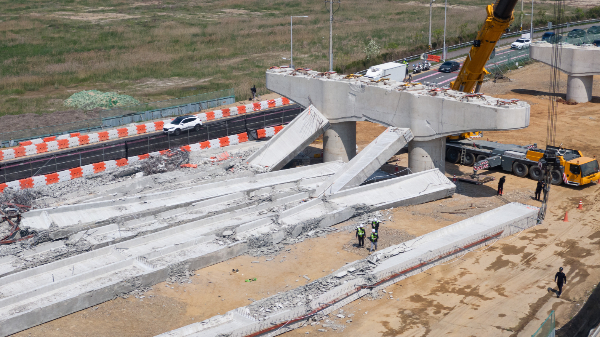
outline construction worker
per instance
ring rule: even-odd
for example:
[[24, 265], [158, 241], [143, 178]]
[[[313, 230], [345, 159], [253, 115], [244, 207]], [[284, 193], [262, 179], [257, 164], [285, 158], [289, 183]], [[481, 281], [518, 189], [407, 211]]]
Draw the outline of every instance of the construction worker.
[[251, 90], [252, 96], [252, 101], [254, 101], [256, 97], [257, 90], [255, 85], [249, 90]]
[[377, 219], [372, 219], [371, 221], [372, 229], [376, 231], [378, 234], [378, 230], [380, 223]]
[[374, 229], [372, 229], [372, 233], [370, 237], [371, 244], [370, 253], [373, 251], [373, 247], [375, 247], [375, 250], [377, 250], [378, 232]]
[[364, 247], [364, 241], [366, 234], [365, 229], [364, 231], [364, 227], [361, 223], [361, 225], [357, 226], [356, 232], [356, 236], [358, 239], [358, 246], [360, 247]]
[[563, 283], [564, 284], [566, 284], [566, 275], [561, 271], [563, 271], [563, 267], [560, 267], [558, 272], [555, 275], [555, 282], [556, 282], [558, 287], [557, 298], [559, 298], [562, 292]]
[[543, 187], [543, 181], [541, 180], [539, 181], [538, 181], [535, 192], [535, 200], [541, 201], [541, 199], [540, 198]]
[[498, 195], [503, 195], [503, 187], [506, 179], [504, 178], [507, 176], [504, 176], [500, 178], [498, 182]]

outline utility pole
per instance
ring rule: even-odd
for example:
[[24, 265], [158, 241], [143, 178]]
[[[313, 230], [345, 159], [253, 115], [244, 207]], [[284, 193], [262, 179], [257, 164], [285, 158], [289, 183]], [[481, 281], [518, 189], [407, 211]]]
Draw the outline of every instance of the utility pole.
[[432, 5], [435, 0], [430, 0], [430, 14], [429, 31], [429, 50], [433, 49], [432, 48]]
[[330, 59], [329, 71], [332, 72], [333, 70], [333, 50], [332, 33], [333, 13], [333, 0], [329, 0], [330, 8], [330, 30], [329, 49], [329, 61]]
[[443, 57], [442, 57], [445, 62], [446, 59], [446, 32], [447, 24], [446, 26], [447, 18], [447, 0], [445, 0], [445, 4], [444, 19], [444, 30], [443, 53]]
[[534, 11], [533, 4], [533, 0], [532, 0], [531, 5], [531, 20], [530, 37], [530, 41], [533, 41], [533, 19]]
[[525, 0], [521, 0], [521, 5], [520, 22], [520, 30], [522, 33], [523, 25], [523, 1]]

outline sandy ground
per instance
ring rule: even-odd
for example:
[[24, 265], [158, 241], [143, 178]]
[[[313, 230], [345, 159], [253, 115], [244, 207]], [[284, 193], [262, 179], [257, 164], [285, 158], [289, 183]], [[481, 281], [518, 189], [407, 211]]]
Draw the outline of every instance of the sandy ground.
[[[337, 330], [316, 325], [309, 325], [284, 335], [364, 336], [531, 336], [551, 311], [556, 310], [557, 326], [562, 326], [576, 313], [600, 278], [600, 239], [599, 212], [596, 204], [600, 199], [600, 185], [593, 184], [583, 187], [556, 186], [551, 189], [549, 212], [544, 223], [410, 278], [389, 287], [381, 299], [356, 301], [343, 308], [346, 318], [330, 317], [331, 323], [338, 323]], [[197, 271], [188, 283], [180, 285], [158, 284], [139, 298], [116, 299], [22, 332], [18, 336], [151, 336], [217, 315], [280, 291], [308, 282], [303, 276], [314, 279], [325, 275], [349, 262], [364, 257], [364, 251], [347, 248], [354, 243], [354, 232], [339, 231], [322, 238], [308, 239], [274, 256], [257, 258], [243, 256]], [[458, 182], [456, 194], [451, 198], [427, 204], [393, 209], [393, 218], [381, 225], [390, 231], [418, 236], [513, 201], [539, 205], [533, 198], [534, 181], [506, 174], [505, 196], [496, 196], [495, 181], [481, 187]], [[483, 136], [492, 140], [522, 144], [538, 143], [541, 148], [545, 145], [548, 102], [547, 84], [539, 78], [549, 78], [549, 69], [539, 63], [508, 74], [514, 80], [508, 83], [484, 85], [484, 92], [507, 98], [518, 98], [532, 103], [531, 126], [523, 130], [504, 132], [488, 132]], [[560, 104], [557, 140], [566, 146], [579, 149], [589, 156], [600, 156], [600, 140], [595, 137], [600, 119], [599, 98], [595, 97], [593, 102], [571, 106]], [[364, 121], [357, 126], [357, 142], [361, 150], [385, 128]], [[564, 266], [568, 281], [561, 298], [557, 298], [547, 289], [554, 286], [553, 278], [559, 266]], [[448, 176], [472, 169], [447, 163], [446, 168]], [[407, 157], [406, 153], [394, 159], [401, 170], [406, 166]], [[499, 171], [488, 171], [497, 179], [506, 173]], [[584, 205], [584, 211], [575, 210], [581, 198]], [[563, 222], [563, 217], [568, 210], [570, 222]], [[252, 277], [258, 278], [256, 282], [243, 282]], [[339, 229], [351, 222], [335, 226]]]

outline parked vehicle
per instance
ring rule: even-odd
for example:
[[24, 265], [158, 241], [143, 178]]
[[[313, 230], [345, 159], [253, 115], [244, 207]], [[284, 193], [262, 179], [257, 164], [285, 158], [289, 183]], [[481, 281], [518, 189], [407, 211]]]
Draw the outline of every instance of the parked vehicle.
[[546, 32], [542, 35], [541, 40], [544, 41], [551, 43], [552, 39], [555, 38], [556, 34], [553, 32]]
[[182, 131], [193, 129], [196, 131], [199, 131], [202, 125], [202, 121], [196, 116], [184, 115], [186, 116], [181, 116], [177, 117], [169, 123], [165, 124], [163, 128], [163, 133], [168, 134], [180, 135]]
[[511, 44], [511, 49], [518, 49], [520, 50], [524, 48], [529, 48], [531, 44], [531, 39], [525, 38], [520, 38]]
[[381, 64], [379, 65], [373, 66], [367, 70], [365, 76], [373, 80], [377, 81], [383, 78], [387, 78], [391, 80], [399, 81], [399, 82], [403, 81], [407, 73], [406, 70], [407, 65], [405, 64], [393, 62]]
[[447, 61], [440, 65], [440, 66], [438, 70], [440, 72], [444, 72], [448, 73], [459, 70], [460, 69], [460, 65], [458, 62], [454, 61]]
[[573, 29], [572, 31], [568, 32], [567, 37], [570, 38], [582, 38], [586, 36], [586, 32], [584, 30], [580, 29]]
[[[446, 160], [453, 163], [460, 163], [467, 166], [473, 166], [474, 171], [496, 167], [500, 167], [505, 171], [511, 172], [517, 176], [522, 177], [528, 176], [534, 180], [542, 179], [543, 171], [538, 164], [546, 151], [542, 149], [538, 149], [536, 144], [525, 146], [510, 144], [505, 144], [475, 139], [468, 140], [447, 140], [447, 146]], [[581, 151], [550, 146], [546, 146], [548, 150], [556, 151], [556, 156], [560, 163], [560, 169], [551, 172], [552, 184], [558, 185], [564, 183], [570, 185], [585, 185], [597, 181], [600, 177], [600, 169], [597, 159], [584, 157]]]
[[591, 26], [589, 29], [588, 27], [587, 34], [600, 34], [600, 26]]

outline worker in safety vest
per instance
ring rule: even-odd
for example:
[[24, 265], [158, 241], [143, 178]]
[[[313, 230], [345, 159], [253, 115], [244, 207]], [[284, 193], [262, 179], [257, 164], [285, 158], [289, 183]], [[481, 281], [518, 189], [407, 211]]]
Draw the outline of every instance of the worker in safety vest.
[[362, 224], [358, 226], [357, 227], [356, 232], [356, 236], [358, 239], [358, 247], [364, 247], [364, 241], [366, 234], [365, 230], [363, 225]]
[[371, 221], [372, 229], [374, 229], [377, 233], [379, 228], [380, 223], [377, 219], [372, 219]]
[[372, 252], [373, 251], [373, 247], [375, 247], [375, 249], [374, 250], [377, 250], [378, 232], [374, 229], [372, 229], [372, 233], [370, 237], [371, 245], [370, 252]]
[[507, 176], [503, 176], [499, 179], [498, 184], [498, 190], [497, 194], [499, 195], [503, 195], [503, 187], [506, 179], [505, 177]]

